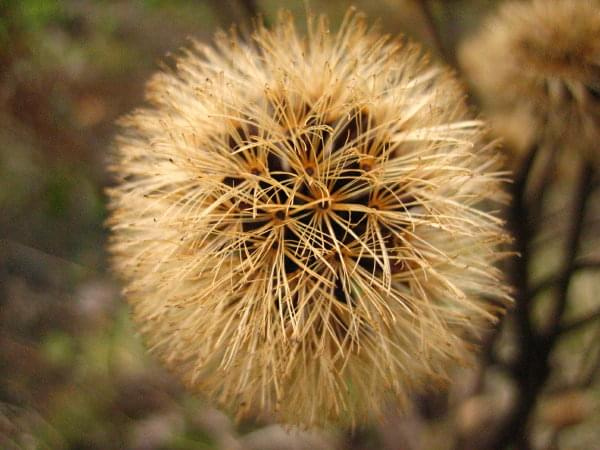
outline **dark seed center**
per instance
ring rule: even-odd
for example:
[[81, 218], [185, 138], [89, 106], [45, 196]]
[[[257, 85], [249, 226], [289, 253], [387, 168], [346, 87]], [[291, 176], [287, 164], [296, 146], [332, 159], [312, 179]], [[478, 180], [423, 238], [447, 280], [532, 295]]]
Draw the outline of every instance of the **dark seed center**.
[[[358, 266], [374, 274], [382, 270], [376, 258], [356, 249], [367, 240], [372, 240], [374, 235], [383, 236], [385, 243], [392, 244], [390, 230], [371, 221], [365, 208], [382, 209], [384, 203], [373, 194], [372, 181], [365, 174], [374, 168], [379, 157], [389, 148], [389, 144], [374, 139], [369, 131], [375, 126], [375, 122], [367, 110], [355, 111], [349, 115], [343, 114], [336, 119], [320, 121], [310, 105], [303, 104], [300, 108], [293, 108], [281, 99], [279, 104], [273, 106], [273, 117], [284, 130], [289, 128], [291, 123], [299, 124], [298, 129], [288, 130], [287, 137], [282, 142], [281, 134], [270, 136], [268, 130], [259, 130], [254, 127], [238, 127], [228, 139], [233, 156], [242, 162], [264, 160], [261, 167], [251, 167], [249, 171], [252, 176], [263, 175], [258, 188], [247, 185], [248, 193], [258, 196], [259, 202], [258, 216], [252, 216], [246, 211], [241, 213], [241, 225], [245, 232], [259, 231], [248, 237], [246, 248], [268, 233], [268, 226], [275, 221], [281, 222], [289, 218], [298, 225], [293, 233], [288, 224], [284, 224], [284, 238], [279, 244], [285, 246], [284, 267], [286, 274], [290, 275], [318, 263], [320, 258], [309, 251], [297, 251], [303, 247], [299, 231], [321, 225], [323, 211], [331, 211], [330, 229], [323, 228], [314, 233], [310, 239], [315, 239], [314, 247], [337, 255], [333, 247], [336, 240], [353, 254], [362, 254], [353, 258]], [[242, 152], [238, 150], [250, 142], [257, 142], [258, 135], [267, 142], [271, 137], [276, 146], [285, 146], [287, 152], [292, 148], [303, 163], [303, 169], [296, 170], [276, 152], [269, 149], [250, 146]], [[337, 282], [333, 294], [337, 301], [348, 305], [353, 303], [351, 295]], [[225, 177], [222, 183], [232, 188], [239, 186], [244, 191], [244, 175]], [[313, 177], [318, 173], [323, 176], [321, 187], [309, 186], [306, 180], [295, 190], [297, 180], [308, 177]], [[269, 214], [264, 209], [260, 212], [260, 203], [281, 208]], [[311, 209], [303, 208], [297, 210], [293, 208], [311, 203]], [[336, 209], [337, 201], [344, 203], [345, 209]], [[379, 227], [378, 234], [370, 228], [372, 223]], [[402, 210], [392, 204], [387, 209]], [[290, 120], [289, 114], [294, 114], [295, 120]], [[398, 269], [396, 262], [392, 270]], [[260, 156], [263, 151], [267, 158]], [[337, 162], [329, 165], [329, 160]]]

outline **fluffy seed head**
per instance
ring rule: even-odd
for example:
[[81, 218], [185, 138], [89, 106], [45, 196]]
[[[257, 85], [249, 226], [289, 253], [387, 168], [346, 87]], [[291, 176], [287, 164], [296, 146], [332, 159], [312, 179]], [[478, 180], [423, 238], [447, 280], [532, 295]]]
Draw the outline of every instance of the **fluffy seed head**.
[[281, 421], [309, 425], [341, 420], [350, 422], [381, 410], [390, 392], [402, 403], [411, 390], [446, 380], [451, 365], [468, 360], [473, 334], [502, 311], [507, 292], [493, 264], [500, 256], [495, 246], [505, 239], [498, 220], [486, 208], [501, 196], [494, 149], [482, 144], [482, 124], [468, 117], [459, 86], [445, 70], [428, 63], [418, 48], [388, 39], [367, 28], [360, 16], [349, 12], [339, 32], [331, 35], [325, 19], [309, 19], [307, 35], [299, 34], [285, 13], [271, 31], [258, 26], [249, 44], [232, 35], [218, 35], [215, 48], [197, 43], [178, 58], [176, 69], [154, 75], [147, 87], [148, 105], [124, 118], [112, 169], [119, 185], [109, 190], [112, 236], [110, 248], [116, 272], [123, 277], [134, 318], [151, 349], [190, 386], [240, 414], [249, 410], [275, 414]]
[[550, 137], [585, 149], [600, 139], [600, 3], [596, 0], [533, 0], [529, 1], [510, 1], [502, 4], [497, 13], [490, 18], [476, 35], [464, 43], [459, 53], [463, 67], [473, 82], [486, 106], [498, 112], [510, 114], [516, 109], [521, 113], [527, 110], [542, 133], [551, 132]]

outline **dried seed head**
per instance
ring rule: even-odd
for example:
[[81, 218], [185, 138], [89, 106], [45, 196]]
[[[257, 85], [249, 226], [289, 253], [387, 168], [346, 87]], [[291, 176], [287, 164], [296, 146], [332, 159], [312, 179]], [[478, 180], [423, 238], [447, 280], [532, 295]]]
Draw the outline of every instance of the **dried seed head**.
[[402, 403], [412, 389], [428, 387], [432, 381], [444, 381], [453, 363], [469, 360], [471, 336], [502, 312], [507, 290], [493, 264], [501, 255], [495, 246], [506, 239], [498, 219], [481, 209], [501, 197], [494, 149], [481, 144], [481, 123], [468, 118], [460, 88], [447, 71], [426, 62], [417, 47], [390, 40], [369, 29], [357, 14], [349, 13], [338, 34], [330, 34], [325, 19], [309, 20], [307, 37], [301, 37], [285, 13], [271, 31], [259, 27], [250, 45], [231, 35], [218, 35], [215, 48], [197, 44], [180, 58], [173, 73], [158, 73], [147, 86], [149, 105], [125, 117], [112, 170], [121, 182], [110, 191], [112, 239], [110, 247], [116, 272], [124, 278], [134, 317], [150, 348], [193, 389], [207, 394], [232, 410], [274, 412], [281, 421], [310, 425], [339, 420], [351, 422], [380, 411], [390, 392]]
[[459, 53], [461, 63], [477, 89], [486, 107], [495, 111], [491, 114], [512, 114], [517, 108], [520, 114], [527, 111], [537, 128], [551, 139], [568, 143], [570, 148], [587, 149], [600, 138], [600, 3], [596, 0], [534, 0], [530, 1], [512, 1], [502, 4], [497, 13], [491, 17], [476, 35], [464, 43]]

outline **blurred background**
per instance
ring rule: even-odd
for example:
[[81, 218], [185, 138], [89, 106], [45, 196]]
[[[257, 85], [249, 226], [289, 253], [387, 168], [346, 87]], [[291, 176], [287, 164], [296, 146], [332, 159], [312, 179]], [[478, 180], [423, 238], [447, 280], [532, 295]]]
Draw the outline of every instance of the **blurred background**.
[[[414, 409], [401, 418], [391, 413], [384, 423], [368, 425], [353, 432], [341, 429], [288, 433], [273, 423], [235, 422], [199, 399], [185, 393], [180, 384], [148, 357], [130, 324], [126, 305], [119, 296], [119, 286], [107, 269], [104, 188], [111, 183], [104, 167], [115, 131], [114, 120], [143, 102], [144, 81], [191, 38], [208, 41], [218, 27], [227, 28], [233, 23], [245, 24], [259, 11], [269, 23], [280, 7], [290, 8], [303, 23], [306, 7], [304, 1], [246, 0], [0, 0], [0, 449], [329, 449], [445, 449], [469, 447], [469, 437], [484, 432], [514, 399], [509, 378], [487, 360], [485, 368], [464, 369], [450, 392], [416, 399]], [[591, 374], [587, 389], [549, 389], [533, 414], [532, 441], [535, 448], [600, 449], [600, 415], [596, 371], [585, 369], [596, 356], [579, 351], [588, 343], [600, 340], [600, 328], [573, 334], [555, 356], [557, 367], [579, 374], [582, 369]], [[424, 10], [419, 0], [362, 0], [353, 2], [386, 32], [407, 34], [437, 54], [433, 20], [448, 60], [452, 64], [457, 43], [480, 23], [496, 1], [432, 0]], [[306, 1], [314, 12], [328, 14], [335, 29], [350, 1]], [[585, 309], [598, 291], [597, 276], [578, 279]], [[508, 337], [499, 350], [510, 355], [512, 343]], [[554, 252], [543, 257], [552, 261]]]

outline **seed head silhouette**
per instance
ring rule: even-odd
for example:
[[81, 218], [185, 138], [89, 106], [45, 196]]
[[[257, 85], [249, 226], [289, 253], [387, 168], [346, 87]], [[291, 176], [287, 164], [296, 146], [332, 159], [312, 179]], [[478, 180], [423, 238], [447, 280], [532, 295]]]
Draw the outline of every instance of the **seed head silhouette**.
[[110, 249], [115, 271], [123, 278], [133, 317], [151, 350], [190, 387], [238, 414], [262, 412], [290, 424], [314, 425], [337, 421], [352, 423], [380, 413], [388, 398], [403, 406], [412, 391], [447, 381], [449, 369], [470, 359], [474, 336], [503, 311], [508, 292], [494, 263], [503, 255], [496, 246], [507, 239], [491, 209], [502, 197], [496, 152], [484, 143], [481, 123], [468, 117], [461, 89], [448, 71], [429, 63], [418, 47], [377, 34], [358, 13], [348, 12], [338, 33], [330, 33], [325, 18], [309, 18], [306, 36], [297, 31], [289, 14], [283, 13], [270, 31], [259, 25], [248, 43], [233, 34], [218, 34], [215, 47], [196, 43], [179, 57], [175, 69], [156, 74], [147, 85], [147, 105], [124, 117], [111, 169], [118, 181], [109, 191], [111, 236]]

